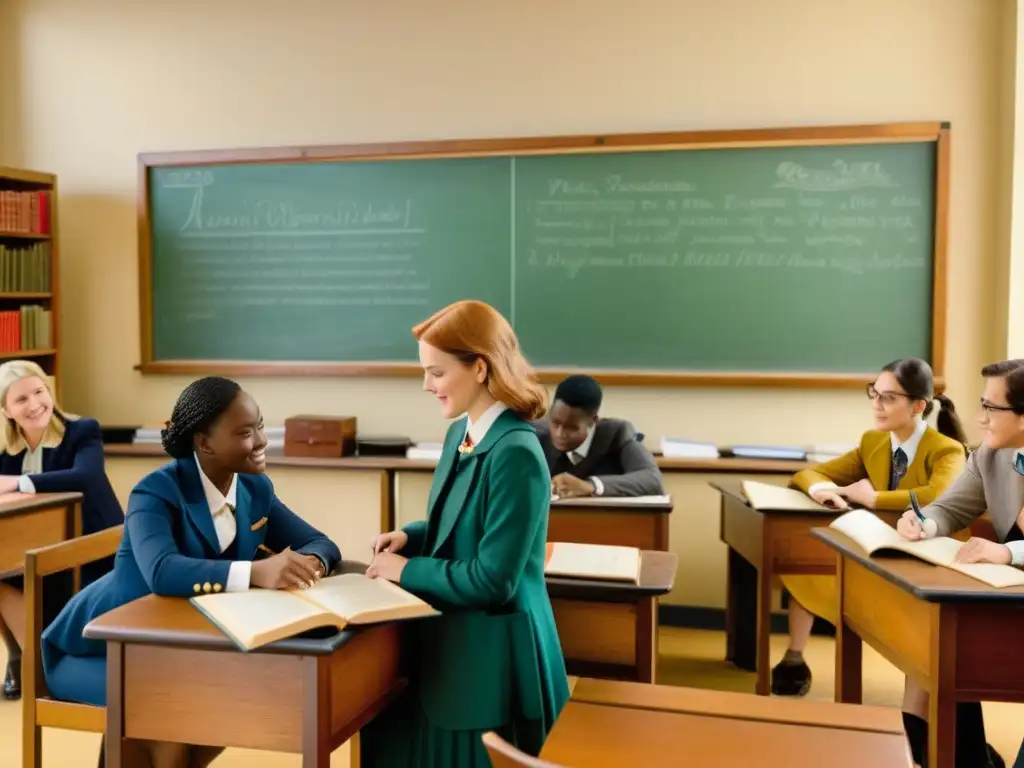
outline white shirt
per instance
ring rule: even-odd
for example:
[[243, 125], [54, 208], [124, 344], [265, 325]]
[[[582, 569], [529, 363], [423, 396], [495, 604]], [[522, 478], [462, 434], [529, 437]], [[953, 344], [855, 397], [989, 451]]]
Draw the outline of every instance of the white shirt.
[[[900, 447], [907, 457], [907, 469], [912, 465], [921, 441], [928, 425], [923, 419], [918, 419], [913, 433], [901, 444], [898, 438], [894, 433], [890, 432], [890, 444], [892, 454]], [[823, 481], [814, 484], [808, 488], [808, 495], [812, 495], [819, 490], [824, 490], [839, 487], [832, 481]]]
[[[591, 426], [588, 430], [587, 436], [582, 443], [573, 450], [566, 453], [567, 457], [574, 466], [580, 463], [587, 457], [593, 441], [596, 430], [596, 426]], [[594, 495], [602, 495], [604, 490], [603, 484], [597, 476], [588, 478], [595, 488]]]
[[[203, 471], [197, 456], [195, 456], [201, 482], [213, 521], [221, 552], [225, 551], [233, 542], [237, 534], [237, 523], [234, 512], [237, 505], [237, 475], [233, 475], [227, 494], [222, 494]], [[250, 588], [252, 563], [248, 561], [233, 561], [230, 566], [225, 591], [245, 591]]]
[[496, 402], [486, 410], [475, 423], [467, 416], [467, 433], [474, 446], [480, 444], [487, 432], [497, 419], [508, 408], [504, 404]]

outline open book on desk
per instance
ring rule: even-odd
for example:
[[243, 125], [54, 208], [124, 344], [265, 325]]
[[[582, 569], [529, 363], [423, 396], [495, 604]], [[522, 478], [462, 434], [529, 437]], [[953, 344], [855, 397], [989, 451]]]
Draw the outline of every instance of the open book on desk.
[[801, 491], [783, 486], [755, 481], [745, 480], [741, 483], [742, 492], [753, 509], [760, 511], [808, 511], [829, 512], [836, 513], [835, 509], [819, 503]]
[[839, 516], [828, 526], [845, 534], [857, 543], [870, 555], [886, 550], [902, 552], [934, 565], [945, 567], [973, 578], [995, 588], [1024, 586], [1024, 572], [1008, 565], [985, 563], [964, 564], [955, 562], [955, 556], [964, 543], [950, 537], [938, 537], [915, 541], [906, 540], [893, 528], [867, 509], [856, 509]]
[[427, 603], [385, 579], [372, 579], [362, 574], [351, 573], [324, 578], [310, 588], [287, 590], [252, 589], [245, 591], [208, 594], [190, 598], [190, 602], [241, 649], [246, 651], [317, 628], [369, 624], [431, 616], [440, 614]]
[[621, 582], [639, 585], [641, 569], [641, 551], [634, 547], [558, 542], [548, 542], [546, 546], [545, 575], [562, 578], [573, 578], [587, 580]]

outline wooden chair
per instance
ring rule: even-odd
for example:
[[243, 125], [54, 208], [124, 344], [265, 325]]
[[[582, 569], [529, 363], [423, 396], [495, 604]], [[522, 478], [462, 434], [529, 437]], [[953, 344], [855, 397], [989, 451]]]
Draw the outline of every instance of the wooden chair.
[[527, 755], [500, 737], [497, 733], [490, 731], [481, 736], [493, 768], [569, 768], [566, 766], [562, 766]]
[[[43, 577], [73, 569], [114, 554], [120, 545], [124, 525], [26, 552], [25, 556], [24, 579], [26, 610], [26, 646], [22, 652], [22, 730], [23, 768], [42, 768], [41, 729], [47, 727], [104, 734], [106, 725], [106, 708], [56, 700], [49, 697], [43, 673], [40, 646], [43, 618]], [[104, 766], [104, 750], [101, 744], [99, 768]]]

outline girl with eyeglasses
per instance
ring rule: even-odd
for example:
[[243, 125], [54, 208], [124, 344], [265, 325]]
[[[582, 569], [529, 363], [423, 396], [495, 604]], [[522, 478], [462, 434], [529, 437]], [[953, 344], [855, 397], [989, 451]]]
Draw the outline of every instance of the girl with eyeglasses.
[[[928, 363], [918, 358], [902, 358], [886, 365], [866, 391], [872, 406], [874, 428], [863, 434], [857, 447], [846, 454], [795, 475], [789, 483], [822, 504], [842, 511], [850, 508], [851, 504], [879, 511], [901, 511], [910, 507], [910, 491], [914, 491], [922, 507], [933, 502], [963, 471], [967, 453], [965, 432], [951, 400], [943, 394], [935, 395], [933, 373]], [[839, 617], [835, 575], [785, 575], [780, 580], [790, 595], [788, 611], [789, 646], [781, 662], [772, 670], [772, 692], [777, 695], [803, 696], [811, 689], [812, 673], [802, 654], [810, 636], [815, 615], [835, 624]], [[904, 719], [915, 760], [926, 752], [927, 740], [925, 698], [908, 680], [903, 701]], [[925, 421], [938, 403], [940, 408], [934, 429]], [[977, 765], [985, 766], [984, 757]]]

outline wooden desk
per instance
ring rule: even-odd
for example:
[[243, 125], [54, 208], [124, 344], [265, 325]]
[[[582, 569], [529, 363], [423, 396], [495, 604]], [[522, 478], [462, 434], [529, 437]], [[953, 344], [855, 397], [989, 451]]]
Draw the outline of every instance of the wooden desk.
[[[0, 495], [0, 578], [22, 574], [24, 567], [24, 554], [27, 550], [58, 543], [81, 535], [81, 493], [60, 493], [24, 494], [15, 492]], [[75, 589], [79, 585], [75, 573]]]
[[1024, 647], [1024, 588], [991, 589], [983, 583], [946, 568], [934, 566], [910, 557], [870, 557], [846, 535], [831, 529], [818, 529], [812, 533], [837, 555], [841, 622], [837, 628], [836, 701], [859, 703], [862, 698], [862, 640], [929, 692], [929, 765], [935, 768], [953, 768], [955, 761], [955, 702], [992, 700], [1024, 703], [1024, 670], [1020, 664], [1019, 649]]
[[551, 503], [549, 519], [548, 541], [626, 546], [634, 547], [644, 550], [669, 551], [669, 521], [673, 508], [672, 500], [666, 496], [642, 498], [614, 498], [608, 497], [560, 499]]
[[642, 553], [640, 585], [556, 578], [550, 576], [546, 580], [568, 673], [574, 675], [622, 679], [653, 683], [656, 677], [658, 634], [658, 598], [672, 590], [679, 559], [675, 553], [648, 550]]
[[[813, 528], [830, 524], [840, 513], [801, 510], [763, 512], [753, 509], [742, 494], [740, 479], [711, 483], [722, 494], [721, 517], [721, 539], [728, 547], [726, 612], [727, 660], [742, 668], [757, 671], [755, 692], [760, 695], [770, 695], [770, 648], [772, 587], [776, 576], [784, 574], [834, 574], [836, 570], [835, 554], [810, 534]], [[899, 513], [878, 513], [894, 525]], [[756, 627], [752, 636], [750, 627]]]
[[768, 699], [747, 694], [583, 679], [576, 682], [571, 699], [557, 720], [541, 752], [542, 759], [568, 766], [655, 766], [676, 764], [685, 755], [685, 763], [729, 768], [755, 765], [767, 768], [816, 768], [826, 763], [832, 768], [911, 768], [912, 762], [899, 711], [892, 708], [853, 706], [800, 700]]
[[333, 634], [323, 639], [291, 639], [248, 653], [239, 652], [227, 638], [184, 599], [148, 596], [113, 610], [88, 624], [84, 636], [107, 641], [106, 768], [122, 768], [127, 740], [146, 739], [302, 753], [302, 768], [330, 768], [330, 754], [378, 714], [405, 685], [399, 669], [399, 625], [385, 624]]

